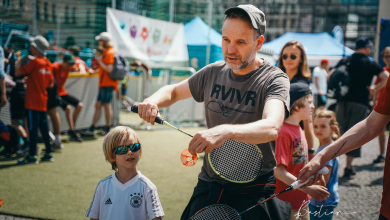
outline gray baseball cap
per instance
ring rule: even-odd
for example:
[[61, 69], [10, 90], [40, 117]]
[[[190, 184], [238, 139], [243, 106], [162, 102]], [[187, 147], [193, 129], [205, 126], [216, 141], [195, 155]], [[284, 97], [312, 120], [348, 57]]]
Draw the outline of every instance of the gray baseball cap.
[[44, 55], [47, 48], [49, 48], [49, 43], [43, 36], [39, 35], [38, 36], [30, 38], [30, 44], [36, 48], [40, 53]]
[[239, 5], [235, 7], [232, 7], [226, 10], [224, 14], [227, 15], [231, 12], [235, 10], [240, 10], [246, 12], [246, 13], [249, 17], [251, 21], [253, 28], [259, 31], [261, 35], [264, 35], [266, 26], [265, 14], [263, 12], [253, 5], [249, 4], [244, 4], [246, 5]]

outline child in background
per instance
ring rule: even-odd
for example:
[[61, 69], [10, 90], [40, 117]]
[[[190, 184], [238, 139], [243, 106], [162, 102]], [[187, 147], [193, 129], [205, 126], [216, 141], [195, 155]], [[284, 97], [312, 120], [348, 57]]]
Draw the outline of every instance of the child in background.
[[[338, 157], [331, 160], [324, 165], [330, 170], [328, 174], [323, 177], [325, 177], [325, 181], [323, 185], [327, 188], [330, 194], [329, 198], [324, 201], [320, 202], [313, 198], [310, 200], [310, 204], [309, 206], [311, 214], [310, 219], [313, 220], [331, 220], [333, 217], [333, 211], [336, 207], [339, 201], [338, 186], [338, 171], [339, 159]], [[320, 145], [316, 153], [318, 153], [340, 137], [340, 133], [337, 121], [334, 112], [328, 110], [320, 109], [316, 112], [313, 122], [315, 136], [319, 139]]]
[[[307, 84], [301, 83], [292, 83], [290, 86], [290, 116], [284, 122], [278, 134], [278, 137], [276, 141], [275, 157], [277, 162], [277, 166], [274, 171], [274, 174], [276, 178], [276, 188], [275, 193], [278, 193], [286, 188], [297, 179], [296, 177], [301, 169], [308, 163], [308, 146], [302, 130], [299, 124], [302, 120], [308, 120], [311, 116], [312, 109], [314, 109], [313, 100], [310, 88]], [[278, 196], [278, 198], [291, 204], [292, 211], [291, 214], [291, 220], [296, 219], [309, 220], [310, 218], [309, 209], [307, 205], [311, 197], [315, 198], [319, 201], [322, 201], [328, 198], [329, 194], [324, 186], [314, 185], [287, 192]]]
[[122, 126], [118, 126], [109, 132], [103, 140], [103, 149], [106, 160], [111, 163], [112, 169], [116, 172], [100, 181], [97, 187], [91, 204], [85, 216], [94, 219], [111, 219], [120, 220], [137, 219], [160, 220], [164, 217], [164, 213], [158, 195], [156, 186], [146, 177], [137, 170], [137, 164], [142, 154], [142, 150], [139, 138], [134, 131], [130, 128]]
[[31, 53], [35, 58], [31, 60], [25, 65], [21, 65], [21, 62], [18, 62], [15, 74], [17, 77], [24, 76], [28, 76], [25, 97], [25, 109], [27, 110], [28, 120], [28, 125], [30, 138], [29, 153], [24, 159], [18, 160], [18, 164], [38, 164], [37, 155], [37, 150], [38, 128], [39, 128], [46, 147], [46, 154], [41, 159], [41, 161], [52, 161], [54, 160], [51, 154], [51, 146], [47, 118], [47, 103], [48, 99], [47, 88], [53, 87], [54, 83], [54, 79], [52, 71], [52, 64], [45, 56], [45, 50], [50, 47], [48, 41], [42, 36], [39, 35], [30, 39], [31, 45], [30, 47]]

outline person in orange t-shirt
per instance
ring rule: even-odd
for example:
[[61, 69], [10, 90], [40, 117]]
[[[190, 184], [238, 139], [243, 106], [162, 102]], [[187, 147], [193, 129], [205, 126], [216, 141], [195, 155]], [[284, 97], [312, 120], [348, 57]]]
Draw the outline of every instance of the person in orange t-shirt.
[[41, 161], [52, 161], [54, 160], [51, 155], [51, 147], [48, 127], [47, 118], [47, 102], [48, 98], [46, 89], [52, 87], [53, 87], [54, 81], [52, 70], [52, 64], [44, 55], [45, 50], [49, 47], [49, 44], [45, 38], [41, 36], [37, 36], [30, 39], [31, 44], [30, 49], [32, 54], [35, 58], [22, 67], [19, 62], [17, 67], [18, 71], [14, 74], [18, 77], [22, 75], [28, 76], [25, 101], [25, 107], [28, 112], [28, 122], [30, 138], [29, 154], [24, 159], [18, 160], [18, 164], [38, 164], [37, 155], [37, 146], [38, 128], [39, 128], [46, 147], [46, 154], [41, 159]]
[[[382, 133], [378, 136], [379, 145], [380, 153], [377, 158], [373, 161], [374, 165], [376, 163], [384, 162], [385, 160], [385, 142], [386, 138], [385, 133], [385, 128]], [[387, 65], [382, 69], [385, 70], [385, 73], [389, 74], [388, 72], [390, 69], [390, 47], [386, 47], [381, 53], [382, 58], [384, 62]], [[374, 91], [374, 106], [378, 100], [381, 94], [384, 89], [382, 88], [383, 89], [378, 89], [378, 91]], [[383, 80], [380, 78], [378, 76], [375, 82], [375, 85], [377, 85]]]
[[[299, 171], [308, 161], [308, 145], [302, 130], [299, 124], [302, 120], [308, 120], [311, 116], [311, 111], [314, 109], [313, 100], [310, 87], [306, 84], [297, 82], [290, 85], [290, 116], [284, 122], [278, 134], [276, 141], [275, 158], [277, 162], [276, 168], [274, 170], [274, 174], [276, 178], [276, 188], [275, 193], [280, 192], [286, 188], [295, 181]], [[278, 196], [278, 198], [291, 204], [291, 219], [297, 219], [308, 220], [310, 219], [308, 203], [309, 203], [311, 196], [318, 201], [325, 201], [330, 195], [324, 186], [316, 185], [287, 192]]]
[[89, 72], [89, 69], [86, 63], [79, 57], [79, 52], [80, 54], [81, 48], [78, 46], [73, 46], [68, 48], [69, 52], [74, 56], [74, 60], [75, 62], [71, 70], [71, 72], [78, 72], [82, 74], [85, 74]]
[[[76, 97], [69, 95], [65, 88], [65, 83], [68, 77], [69, 72], [75, 63], [75, 58], [73, 55], [65, 54], [62, 62], [58, 62], [53, 64], [53, 72], [57, 85], [57, 90], [60, 97], [59, 105], [65, 112], [66, 117], [69, 127], [68, 134], [71, 141], [81, 142], [83, 141], [74, 131], [77, 119], [81, 110], [83, 106], [83, 103], [79, 101]], [[73, 114], [73, 119], [71, 113], [71, 105], [75, 107], [75, 110]]]
[[112, 116], [112, 111], [110, 103], [113, 95], [114, 89], [118, 87], [118, 80], [111, 79], [109, 75], [113, 69], [114, 59], [114, 55], [115, 51], [112, 46], [110, 42], [112, 38], [110, 33], [103, 32], [94, 38], [99, 41], [99, 46], [103, 46], [104, 50], [101, 57], [96, 57], [99, 64], [99, 90], [96, 104], [95, 105], [95, 111], [93, 120], [92, 124], [90, 128], [80, 133], [84, 135], [94, 135], [95, 126], [99, 119], [101, 114], [101, 108], [104, 107], [105, 113], [106, 125], [100, 134], [104, 135], [108, 133], [110, 129]]

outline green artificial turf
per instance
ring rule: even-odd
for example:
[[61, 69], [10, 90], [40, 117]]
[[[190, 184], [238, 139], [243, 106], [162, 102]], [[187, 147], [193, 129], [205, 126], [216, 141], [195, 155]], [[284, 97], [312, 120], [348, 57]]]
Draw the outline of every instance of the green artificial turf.
[[[86, 219], [85, 214], [91, 202], [96, 186], [101, 179], [113, 173], [110, 164], [105, 161], [102, 149], [102, 136], [95, 139], [86, 140], [82, 143], [64, 143], [65, 148], [52, 154], [55, 162], [43, 162], [37, 165], [26, 165], [22, 166], [16, 165], [16, 158], [0, 158], [0, 197], [4, 202], [0, 209], [0, 213], [4, 213], [46, 219]], [[165, 219], [179, 219], [193, 191], [203, 161], [199, 161], [194, 167], [184, 167], [180, 161], [180, 154], [188, 145], [190, 138], [185, 135], [171, 129], [161, 129], [161, 125], [156, 125], [151, 128], [160, 128], [151, 131], [143, 130], [136, 130], [142, 142], [143, 154], [139, 164], [138, 169], [156, 185], [165, 214]], [[135, 121], [139, 119], [122, 113], [121, 118], [122, 123], [130, 120]], [[183, 128], [193, 134], [206, 128]], [[43, 148], [43, 144], [39, 144], [39, 148]]]

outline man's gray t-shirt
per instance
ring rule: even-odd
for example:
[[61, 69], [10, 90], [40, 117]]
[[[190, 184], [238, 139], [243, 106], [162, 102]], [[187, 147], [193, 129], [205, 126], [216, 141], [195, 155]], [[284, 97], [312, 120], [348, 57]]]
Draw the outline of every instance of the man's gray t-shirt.
[[[223, 124], [245, 124], [254, 122], [262, 119], [263, 111], [266, 102], [271, 99], [277, 99], [282, 101], [285, 105], [285, 114], [287, 119], [289, 112], [289, 93], [290, 83], [288, 77], [283, 71], [263, 60], [263, 64], [257, 69], [243, 76], [235, 75], [223, 60], [209, 65], [205, 67], [189, 78], [189, 85], [193, 98], [198, 102], [204, 102], [205, 111], [207, 126], [210, 128]], [[258, 144], [264, 158], [264, 163], [261, 175], [267, 174], [275, 168], [276, 162], [274, 155], [276, 145], [274, 140], [268, 143]], [[210, 165], [206, 155], [203, 161], [203, 166], [198, 178], [202, 180], [210, 182], [227, 183], [227, 181], [215, 174]]]

